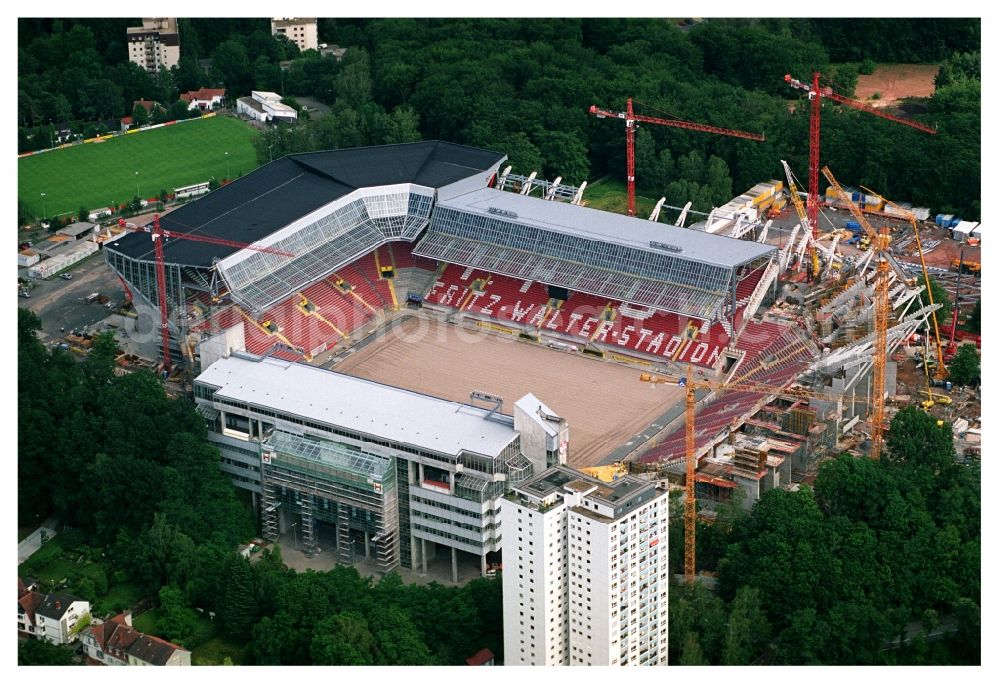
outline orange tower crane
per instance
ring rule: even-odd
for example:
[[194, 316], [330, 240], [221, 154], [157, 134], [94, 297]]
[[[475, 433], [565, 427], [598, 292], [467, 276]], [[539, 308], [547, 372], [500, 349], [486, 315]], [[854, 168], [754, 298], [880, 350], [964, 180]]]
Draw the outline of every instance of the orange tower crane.
[[853, 202], [827, 167], [823, 167], [822, 171], [831, 185], [871, 239], [873, 250], [878, 259], [876, 271], [874, 313], [875, 323], [875, 337], [873, 354], [872, 413], [872, 442], [870, 456], [876, 461], [880, 457], [884, 425], [885, 385], [885, 367], [886, 363], [888, 320], [890, 312], [889, 303], [889, 262], [891, 258], [889, 251], [890, 238], [885, 227], [877, 233], [868, 222], [863, 213]]
[[[912, 226], [919, 256], [929, 304], [933, 306], [934, 302], [929, 275], [927, 269], [915, 216], [912, 212], [888, 200], [869, 188], [861, 186], [862, 189], [878, 197], [887, 204], [897, 209]], [[932, 314], [933, 329], [936, 345], [936, 351], [938, 362], [935, 372], [935, 379], [942, 380], [948, 375], [943, 356], [943, 351], [936, 312], [936, 309]]]
[[906, 125], [930, 134], [937, 134], [936, 130], [918, 122], [893, 115], [859, 101], [837, 94], [829, 87], [821, 87], [819, 81], [821, 75], [814, 71], [811, 85], [793, 78], [789, 73], [783, 78], [792, 87], [807, 92], [811, 103], [810, 116], [808, 214], [814, 232], [813, 239], [819, 237], [816, 233], [818, 224], [819, 198], [818, 186], [820, 135], [820, 98], [827, 98], [855, 109], [869, 113], [882, 118]]
[[[684, 569], [684, 576], [686, 584], [693, 584], [695, 579], [696, 557], [696, 524], [697, 518], [695, 484], [696, 460], [695, 426], [696, 416], [696, 389], [710, 389], [716, 391], [734, 391], [755, 393], [765, 396], [779, 396], [796, 399], [809, 398], [832, 400], [838, 398], [837, 392], [822, 392], [796, 387], [773, 386], [761, 383], [745, 382], [723, 383], [705, 380], [693, 380], [689, 365], [687, 376], [683, 378], [660, 378], [644, 374], [641, 378], [649, 381], [676, 385], [685, 389], [685, 466], [684, 536], [685, 540]], [[676, 463], [677, 459], [669, 462]]]
[[599, 108], [595, 104], [590, 107], [589, 112], [599, 118], [615, 118], [624, 119], [626, 128], [627, 193], [628, 199], [628, 216], [635, 216], [635, 158], [634, 145], [635, 131], [639, 122], [675, 127], [759, 141], [764, 141], [764, 135], [723, 128], [676, 119], [668, 119], [635, 114], [633, 110], [633, 99], [628, 97], [626, 112], [614, 112]]
[[152, 225], [139, 226], [133, 223], [128, 223], [123, 219], [119, 219], [119, 226], [132, 232], [144, 232], [150, 235], [154, 245], [156, 265], [156, 281], [161, 320], [161, 339], [163, 359], [163, 369], [169, 372], [172, 366], [169, 348], [169, 321], [167, 305], [166, 276], [163, 246], [164, 240], [168, 238], [175, 238], [233, 247], [289, 257], [293, 258], [294, 254], [271, 248], [259, 246], [218, 238], [174, 231], [165, 230], [160, 227], [159, 214], [155, 214]]

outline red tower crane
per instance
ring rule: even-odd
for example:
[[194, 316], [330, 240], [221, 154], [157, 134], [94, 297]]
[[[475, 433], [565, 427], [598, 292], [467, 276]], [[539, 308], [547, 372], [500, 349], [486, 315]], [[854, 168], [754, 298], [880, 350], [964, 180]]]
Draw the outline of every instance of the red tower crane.
[[765, 139], [763, 135], [722, 128], [676, 119], [666, 119], [635, 114], [633, 110], [633, 100], [628, 97], [626, 112], [614, 112], [598, 108], [595, 104], [590, 107], [589, 112], [599, 118], [611, 117], [625, 119], [626, 131], [627, 185], [628, 201], [628, 216], [635, 216], [635, 163], [634, 142], [636, 123], [640, 122], [681, 128], [760, 141]]
[[829, 87], [819, 85], [820, 72], [814, 72], [811, 85], [793, 78], [787, 73], [783, 79], [794, 88], [807, 92], [811, 103], [810, 112], [809, 168], [807, 213], [815, 240], [818, 236], [819, 195], [818, 190], [820, 131], [820, 98], [825, 97], [858, 110], [867, 112], [876, 116], [903, 124], [930, 134], [937, 134], [936, 130], [918, 122], [893, 115], [882, 111], [862, 102], [837, 94]]
[[157, 292], [161, 318], [161, 326], [163, 361], [163, 369], [169, 372], [171, 365], [169, 349], [169, 334], [165, 266], [163, 246], [164, 238], [175, 238], [220, 245], [227, 246], [290, 257], [294, 254], [267, 247], [262, 247], [219, 238], [165, 230], [160, 227], [159, 215], [155, 214], [152, 226], [138, 226], [133, 223], [128, 223], [123, 219], [119, 219], [119, 226], [133, 232], [144, 232], [150, 234], [155, 249]]

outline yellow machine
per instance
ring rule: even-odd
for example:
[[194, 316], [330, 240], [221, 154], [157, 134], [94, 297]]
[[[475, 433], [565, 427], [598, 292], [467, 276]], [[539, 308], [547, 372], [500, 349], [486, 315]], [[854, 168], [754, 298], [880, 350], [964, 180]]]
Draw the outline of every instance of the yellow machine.
[[619, 461], [610, 465], [581, 468], [581, 472], [597, 478], [604, 482], [612, 482], [628, 474], [628, 468], [623, 462]]

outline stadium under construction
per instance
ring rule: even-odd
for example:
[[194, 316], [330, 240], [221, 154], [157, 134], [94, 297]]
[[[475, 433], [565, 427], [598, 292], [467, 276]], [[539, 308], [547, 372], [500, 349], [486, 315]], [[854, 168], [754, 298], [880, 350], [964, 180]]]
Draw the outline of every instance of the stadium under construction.
[[[739, 488], [750, 504], [766, 489], [792, 483], [830, 450], [861, 443], [870, 429], [876, 283], [874, 261], [824, 248], [794, 227], [780, 231], [767, 214], [784, 203], [781, 181], [764, 182], [692, 225], [672, 225], [587, 208], [584, 188], [513, 174], [503, 153], [434, 141], [285, 156], [162, 217], [162, 226], [173, 233], [237, 241], [266, 251], [169, 238], [162, 243], [171, 354], [193, 381], [196, 401], [235, 485], [251, 493], [270, 539], [294, 527], [309, 552], [332, 544], [343, 562], [369, 557], [382, 570], [425, 567], [428, 560], [448, 550], [455, 578], [461, 553], [477, 557], [483, 574], [500, 548], [498, 502], [511, 487], [555, 464], [573, 462], [572, 420], [564, 418], [581, 393], [559, 390], [570, 357], [575, 377], [600, 364], [616, 366], [633, 384], [591, 386], [595, 402], [629, 405], [632, 396], [664, 389], [665, 395], [645, 423], [577, 466], [598, 466], [626, 460], [668, 472], [685, 461], [684, 404], [683, 377], [698, 378], [696, 444], [698, 498], [726, 501]], [[379, 344], [379, 337], [413, 319], [506, 341], [514, 367], [518, 354], [547, 354], [540, 363], [555, 370], [544, 395], [533, 387], [519, 389], [510, 414], [475, 361], [462, 368], [460, 396], [444, 397], [433, 381], [455, 356], [444, 345], [419, 388], [407, 379], [405, 356], [388, 382], [366, 379], [363, 363], [338, 373]], [[121, 276], [137, 309], [159, 320], [155, 254], [148, 235], [132, 234], [105, 245], [106, 262]], [[888, 357], [924, 323], [932, 310], [917, 298], [923, 287], [895, 272], [889, 274], [893, 318], [887, 330]], [[810, 245], [817, 256], [812, 281], [802, 283]], [[887, 361], [885, 387], [894, 387], [894, 361]], [[406, 355], [405, 344], [384, 353]]]

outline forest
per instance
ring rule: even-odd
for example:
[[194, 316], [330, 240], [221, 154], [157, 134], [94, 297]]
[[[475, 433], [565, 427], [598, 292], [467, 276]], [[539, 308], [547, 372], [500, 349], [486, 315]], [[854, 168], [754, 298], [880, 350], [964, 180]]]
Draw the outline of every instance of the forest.
[[[53, 578], [70, 580], [64, 591], [92, 601], [98, 617], [142, 603], [156, 616], [154, 633], [193, 650], [196, 664], [206, 641], [220, 640], [241, 657], [240, 664], [405, 665], [460, 665], [484, 646], [503, 655], [501, 583], [496, 579], [478, 579], [459, 587], [403, 584], [395, 573], [375, 581], [348, 567], [300, 574], [283, 566], [279, 546], [254, 563], [236, 553], [237, 546], [256, 535], [255, 513], [237, 498], [233, 486], [219, 468], [219, 451], [207, 442], [204, 422], [190, 402], [168, 398], [156, 377], [148, 371], [116, 376], [114, 339], [102, 335], [83, 362], [61, 349], [46, 350], [35, 336], [40, 323], [30, 311], [18, 309], [18, 517], [20, 526], [33, 526], [54, 513], [67, 527], [18, 569], [22, 574], [41, 580], [49, 567], [59, 568]], [[21, 652], [21, 662], [57, 664], [61, 657], [38, 645]], [[80, 571], [77, 560], [96, 559]], [[195, 609], [216, 614], [213, 623]], [[54, 557], [62, 549], [72, 562]]]
[[180, 19], [181, 64], [151, 77], [127, 62], [125, 27], [137, 20], [20, 19], [18, 121], [23, 144], [39, 143], [45, 122], [120, 116], [131, 113], [131, 102], [142, 97], [172, 104], [180, 92], [206, 85], [224, 85], [233, 97], [255, 88], [273, 90], [287, 97], [313, 97], [331, 106], [332, 112], [295, 127], [269, 131], [257, 144], [260, 164], [289, 152], [438, 138], [507, 152], [515, 169], [573, 182], [624, 175], [623, 132], [616, 122], [596, 119], [587, 112], [591, 104], [618, 111], [632, 96], [640, 113], [766, 134], [762, 143], [661, 126], [640, 127], [637, 142], [637, 181], [640, 194], [707, 211], [753, 185], [781, 174], [780, 158], [805, 178], [808, 152], [808, 114], [804, 99], [782, 80], [786, 73], [807, 81], [813, 69], [821, 71], [838, 92], [851, 97], [858, 73], [880, 62], [941, 63], [934, 97], [902, 103], [902, 113], [936, 127], [938, 135], [930, 135], [825, 101], [821, 158], [842, 179], [876, 189], [883, 195], [971, 219], [980, 218], [980, 23], [978, 19], [712, 19], [686, 27], [666, 19], [320, 19], [319, 40], [349, 48], [341, 61], [272, 38], [265, 19]]
[[[19, 524], [31, 525], [53, 513], [76, 528], [60, 535], [80, 539], [72, 552], [104, 559], [95, 574], [74, 575], [67, 590], [118, 611], [129, 605], [101, 599], [128, 585], [157, 606], [159, 634], [194, 649], [217, 633], [229, 644], [246, 644], [242, 664], [459, 664], [485, 645], [502, 658], [502, 591], [498, 579], [477, 579], [461, 587], [407, 585], [393, 573], [376, 582], [342, 566], [328, 572], [297, 573], [283, 567], [279, 549], [253, 565], [234, 551], [255, 532], [253, 511], [239, 501], [219, 466], [219, 452], [205, 441], [205, 425], [189, 402], [169, 399], [151, 372], [114, 375], [114, 341], [105, 335], [82, 363], [59, 348], [47, 352], [36, 338], [38, 319], [19, 308], [18, 417]], [[875, 462], [846, 455], [823, 464], [813, 486], [767, 492], [748, 514], [736, 502], [722, 507], [714, 524], [700, 524], [697, 533], [699, 570], [718, 574], [718, 591], [680, 586], [670, 589], [670, 663], [675, 664], [971, 664], [980, 663], [981, 545], [981, 486], [979, 466], [955, 463], [950, 429], [918, 409], [905, 408], [893, 418], [883, 459]], [[684, 545], [678, 500], [670, 527], [670, 573], [680, 574]], [[194, 608], [217, 612], [217, 622], [207, 627]], [[42, 568], [34, 557], [20, 569], [27, 574]]]
[[[696, 534], [698, 569], [718, 574], [719, 591], [715, 595], [699, 585], [671, 590], [670, 664], [980, 664], [981, 544], [981, 485], [979, 465], [955, 463], [950, 425], [938, 426], [934, 418], [917, 408], [903, 408], [893, 419], [882, 459], [878, 462], [845, 455], [821, 465], [813, 487], [801, 486], [798, 491], [770, 490], [746, 514], [738, 504], [723, 506], [716, 524], [700, 524]], [[683, 565], [683, 536], [680, 510], [671, 526], [671, 564], [677, 573]]]

